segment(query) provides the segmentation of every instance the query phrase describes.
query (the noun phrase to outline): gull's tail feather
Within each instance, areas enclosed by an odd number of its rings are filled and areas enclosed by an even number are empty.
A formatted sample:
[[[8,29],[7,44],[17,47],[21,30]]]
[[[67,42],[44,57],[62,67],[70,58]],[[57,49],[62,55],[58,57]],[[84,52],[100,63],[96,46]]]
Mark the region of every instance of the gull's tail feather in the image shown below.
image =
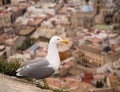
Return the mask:
[[[16,73],[17,71],[16,76],[20,76],[20,77],[24,75],[21,74],[21,70],[22,71],[24,67],[18,69],[17,69]]]
[[[16,73],[16,76],[23,76],[19,73],[20,72]]]

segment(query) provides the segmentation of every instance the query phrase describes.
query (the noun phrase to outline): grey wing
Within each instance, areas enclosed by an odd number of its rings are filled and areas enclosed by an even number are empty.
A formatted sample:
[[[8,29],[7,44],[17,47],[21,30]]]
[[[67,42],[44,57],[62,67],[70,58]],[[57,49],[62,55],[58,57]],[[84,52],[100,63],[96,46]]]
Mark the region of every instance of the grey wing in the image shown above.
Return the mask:
[[[49,67],[49,62],[45,59],[40,59],[42,58],[35,60],[34,59],[33,63],[31,63],[17,70],[17,74],[15,75],[19,76],[23,76],[30,77],[37,79],[40,79],[45,78],[49,76],[53,73],[54,73],[55,70],[51,67]]]
[[[33,78],[38,79],[42,79],[47,77],[54,73],[56,71],[51,67],[46,66],[44,67],[40,67],[42,68],[36,67],[25,68],[19,71],[18,74],[24,76]]]
[[[37,58],[33,60],[28,61],[30,62],[27,61],[26,67],[27,65],[30,66],[35,66],[33,65],[37,66],[36,65],[40,66],[44,66],[49,65],[49,62],[44,58]]]

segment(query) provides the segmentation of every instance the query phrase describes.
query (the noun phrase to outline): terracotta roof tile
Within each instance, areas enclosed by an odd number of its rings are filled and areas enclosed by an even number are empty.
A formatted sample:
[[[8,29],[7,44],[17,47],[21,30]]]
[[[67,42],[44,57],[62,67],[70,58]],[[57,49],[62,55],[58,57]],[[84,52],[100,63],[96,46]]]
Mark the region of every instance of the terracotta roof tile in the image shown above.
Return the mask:
[[[74,89],[72,88],[77,88],[79,84],[78,80],[71,78],[64,78],[60,79],[56,78],[47,78],[47,81],[50,85],[55,86],[61,88],[59,87],[64,87]]]
[[[95,43],[97,43],[102,40],[98,38],[93,38],[91,41]]]
[[[7,35],[5,34],[4,34],[0,36],[0,42],[3,42],[7,39]]]

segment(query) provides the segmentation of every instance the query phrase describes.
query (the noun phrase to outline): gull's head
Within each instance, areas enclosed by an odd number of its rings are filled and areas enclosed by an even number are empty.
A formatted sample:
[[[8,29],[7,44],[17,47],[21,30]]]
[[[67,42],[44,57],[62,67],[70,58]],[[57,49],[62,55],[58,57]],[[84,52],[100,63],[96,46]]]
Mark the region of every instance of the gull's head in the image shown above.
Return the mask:
[[[57,36],[53,36],[50,40],[50,43],[57,44],[61,42],[67,44],[69,42],[67,40],[63,40],[63,39]]]

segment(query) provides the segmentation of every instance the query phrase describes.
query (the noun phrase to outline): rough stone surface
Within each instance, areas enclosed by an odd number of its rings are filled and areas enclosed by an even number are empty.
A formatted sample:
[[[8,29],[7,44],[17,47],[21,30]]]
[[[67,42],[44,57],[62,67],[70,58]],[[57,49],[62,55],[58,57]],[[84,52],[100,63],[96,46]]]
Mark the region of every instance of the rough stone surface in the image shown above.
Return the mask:
[[[0,92],[52,92],[48,90],[39,89],[41,88],[35,87],[37,86],[30,83],[28,83],[18,79],[19,78],[14,78],[4,75],[0,74]]]

